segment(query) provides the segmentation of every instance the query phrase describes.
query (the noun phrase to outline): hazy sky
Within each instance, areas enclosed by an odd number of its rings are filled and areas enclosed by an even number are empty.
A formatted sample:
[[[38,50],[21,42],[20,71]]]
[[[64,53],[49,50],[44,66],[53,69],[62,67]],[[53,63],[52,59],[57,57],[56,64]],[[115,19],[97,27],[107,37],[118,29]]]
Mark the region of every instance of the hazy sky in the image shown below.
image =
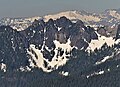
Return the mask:
[[[120,8],[120,0],[0,0],[0,18],[7,17],[20,17],[39,16],[48,14],[55,13],[62,11],[73,10],[84,10],[90,12],[101,12],[105,10],[105,9],[109,9]]]

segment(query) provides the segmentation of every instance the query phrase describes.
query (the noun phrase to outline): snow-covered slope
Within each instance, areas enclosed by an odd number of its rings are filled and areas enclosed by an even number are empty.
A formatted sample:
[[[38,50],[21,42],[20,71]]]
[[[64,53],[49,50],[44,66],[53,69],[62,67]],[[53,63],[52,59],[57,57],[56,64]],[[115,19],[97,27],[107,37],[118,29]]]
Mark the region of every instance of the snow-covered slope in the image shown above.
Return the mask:
[[[106,43],[108,46],[113,47],[111,46],[115,44],[115,39],[112,38],[114,37],[106,37],[101,35],[96,32],[98,36],[98,39],[96,40],[91,40],[91,42],[90,42],[88,47],[87,50],[91,50],[94,51],[95,49],[99,49]]]
[[[35,19],[38,20],[42,17],[29,17],[27,18],[4,18],[0,20],[0,25],[6,25],[7,26],[8,25],[12,27],[12,28],[17,30],[20,31],[25,29],[31,25],[34,21]]]
[[[49,19],[53,19],[55,20],[63,16],[64,16],[73,21],[74,22],[76,22],[76,20],[81,20],[87,25],[93,26],[97,27],[102,25],[105,26],[109,26],[110,28],[114,28],[119,24],[120,18],[120,9],[107,9],[109,10],[105,10],[104,12],[98,14],[96,13],[90,13],[83,11],[66,11],[54,14],[52,14],[46,15],[42,17],[38,16],[36,17],[20,18],[4,18],[0,20],[0,25],[10,25],[13,29],[17,29],[18,31],[26,29],[27,27],[31,25],[32,22],[36,19],[38,20],[42,18],[46,23]]]
[[[44,16],[45,21],[47,21],[51,18],[55,20],[56,19],[61,18],[59,17],[64,16],[71,20],[78,19],[83,21],[87,23],[87,22],[92,21],[99,22],[101,20],[99,16],[95,15],[82,11],[78,12],[80,11],[68,11],[64,12],[61,12],[57,14],[49,15]]]
[[[109,26],[109,28],[114,28],[119,24],[120,18],[120,9],[107,9],[109,10],[105,10],[105,11],[98,14],[96,13],[90,13],[83,11],[67,11],[54,14],[50,15],[47,15],[43,17],[45,21],[47,21],[51,18],[55,20],[56,19],[61,18],[59,17],[64,16],[71,20],[73,20],[74,23],[75,20],[79,20],[78,19],[83,21],[85,24],[93,26],[97,26],[97,27],[102,25],[105,26]]]

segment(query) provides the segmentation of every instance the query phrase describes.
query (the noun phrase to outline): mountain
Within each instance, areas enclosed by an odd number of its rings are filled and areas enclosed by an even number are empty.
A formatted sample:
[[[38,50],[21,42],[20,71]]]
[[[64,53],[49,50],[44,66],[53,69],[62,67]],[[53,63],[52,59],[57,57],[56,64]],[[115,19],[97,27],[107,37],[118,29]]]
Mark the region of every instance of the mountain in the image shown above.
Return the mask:
[[[73,20],[74,23],[76,19],[77,21],[78,19],[83,21],[86,25],[90,25],[94,27],[103,26],[109,26],[111,28],[115,28],[118,24],[120,20],[120,10],[118,9],[107,9],[109,10],[105,10],[104,12],[98,14],[96,13],[90,13],[83,11],[69,11],[63,12],[56,14],[51,15],[47,15],[42,18],[46,19],[44,20],[47,21],[51,18],[54,19],[61,18],[59,17],[64,16],[71,20]]]
[[[17,24],[24,24],[26,17],[20,23],[21,17],[20,20],[14,20],[14,22],[7,23],[8,21],[7,19],[6,24],[1,24],[0,29],[0,81],[1,87],[58,87],[97,87],[95,86],[102,87],[119,87],[119,82],[120,76],[119,78],[120,70],[120,49],[119,51],[120,43],[120,24],[115,24],[117,28],[112,28],[104,26],[98,25],[98,27],[94,27],[89,24],[88,26],[87,22],[93,23],[89,21],[88,17],[86,22],[79,19],[75,19],[69,16],[69,11],[66,16],[64,15],[60,18],[58,14],[50,17],[50,15],[42,17],[38,17],[37,21],[36,17],[29,20],[28,24],[26,29],[19,30],[14,28],[14,24],[12,27],[10,24],[14,23],[16,27]],[[87,15],[89,14],[83,11],[83,13]],[[77,13],[76,11],[73,13]],[[61,17],[61,12],[60,15]]]
[[[34,23],[35,18],[37,20],[41,18],[42,17],[30,17],[26,18],[2,18],[0,21],[0,25],[5,25],[5,26],[9,25],[10,26],[14,29],[17,29],[18,31],[23,30],[29,27],[32,23],[33,21]]]
[[[23,30],[29,27],[35,19],[38,20],[44,19],[45,23],[46,22],[50,19],[52,18],[53,20],[57,20],[56,19],[61,17],[64,16],[71,20],[71,21],[76,22],[77,20],[81,20],[86,24],[84,25],[89,25],[96,28],[97,27],[102,26],[106,26],[110,28],[116,28],[119,23],[120,19],[120,9],[109,9],[105,10],[105,11],[98,14],[96,13],[89,13],[82,10],[83,11],[66,11],[55,14],[50,15],[46,15],[42,17],[43,16],[39,17],[41,16],[34,17],[22,18],[4,18],[0,20],[0,25],[10,25],[13,29],[17,29],[18,31]]]
[[[100,20],[100,19],[99,15],[98,15],[94,13],[95,14],[84,12],[86,11],[67,11],[65,12],[61,12],[57,14],[52,15],[48,15],[44,16],[44,20],[47,21],[51,18],[54,19],[61,18],[59,17],[64,16],[71,20],[77,20],[78,19],[83,21],[84,22],[89,23],[90,21],[99,22]]]

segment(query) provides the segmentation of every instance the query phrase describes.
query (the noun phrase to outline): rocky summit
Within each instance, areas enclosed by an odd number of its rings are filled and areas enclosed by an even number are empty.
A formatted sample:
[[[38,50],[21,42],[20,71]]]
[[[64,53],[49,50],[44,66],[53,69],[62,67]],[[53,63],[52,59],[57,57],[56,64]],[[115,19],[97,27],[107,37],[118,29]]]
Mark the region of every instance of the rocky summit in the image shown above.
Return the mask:
[[[19,31],[8,25],[1,25],[0,28],[0,81],[1,87],[55,87],[53,86],[58,87],[72,87],[105,87],[105,84],[108,83],[110,87],[118,87],[120,86],[119,81],[120,67],[119,69],[120,59],[119,61],[120,53],[120,49],[119,51],[120,43],[120,25],[117,24],[118,28],[111,28],[104,26],[100,26],[96,28],[93,27],[88,25],[84,24],[84,22],[80,20],[73,21],[64,16],[60,17],[53,20],[52,18],[47,21],[43,19],[35,19],[27,28],[20,31]]]

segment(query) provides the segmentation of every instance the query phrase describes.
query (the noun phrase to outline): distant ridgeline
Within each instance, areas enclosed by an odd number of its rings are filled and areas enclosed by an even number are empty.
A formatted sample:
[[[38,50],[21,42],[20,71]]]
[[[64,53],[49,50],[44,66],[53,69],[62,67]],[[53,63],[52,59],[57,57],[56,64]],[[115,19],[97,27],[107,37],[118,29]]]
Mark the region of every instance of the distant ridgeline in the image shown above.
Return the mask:
[[[64,16],[57,19],[50,19],[46,22],[43,20],[36,20],[26,29],[19,31],[15,29],[14,29],[8,25],[7,26],[3,25],[0,26],[0,83],[1,87],[119,87],[120,85],[120,75],[119,77],[120,71],[120,67],[119,69],[120,61],[120,49],[119,51],[120,43],[120,25],[118,25],[118,28],[111,28],[104,26],[99,26],[96,28],[85,25],[84,24],[81,20],[76,20],[72,21]]]

